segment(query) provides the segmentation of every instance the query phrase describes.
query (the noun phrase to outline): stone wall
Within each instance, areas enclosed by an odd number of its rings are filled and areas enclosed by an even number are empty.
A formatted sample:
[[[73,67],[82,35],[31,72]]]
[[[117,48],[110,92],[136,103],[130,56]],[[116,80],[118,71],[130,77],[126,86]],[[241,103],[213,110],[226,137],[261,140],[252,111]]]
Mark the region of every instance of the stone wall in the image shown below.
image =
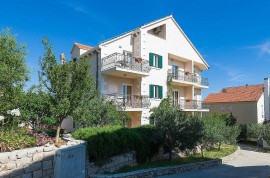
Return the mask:
[[[73,146],[84,142],[80,141],[70,141],[64,146],[58,148],[53,145],[48,144],[41,147],[28,148],[26,149],[9,152],[0,153],[0,177],[3,178],[54,178],[54,157],[58,150],[72,147]]]
[[[115,156],[109,159],[106,164],[105,164],[100,167],[94,164],[94,162],[89,162],[87,158],[86,162],[86,169],[87,173],[89,176],[95,174],[100,174],[108,172],[113,172],[123,167],[124,166],[132,166],[137,165],[135,154],[134,150],[133,152],[127,153],[117,156]]]
[[[25,178],[38,178],[42,177],[47,178],[52,178],[54,174],[53,165],[53,163],[54,155],[57,149],[55,146],[51,145],[45,145],[47,146],[39,147],[29,148],[21,150],[18,150],[10,152],[0,153],[0,177],[15,178],[20,178],[18,177]]]
[[[88,177],[93,178],[102,178],[104,177],[109,178],[120,177],[130,178],[134,178],[141,177],[139,178],[148,177],[152,177],[161,176],[165,175],[176,174],[188,171],[197,170],[208,168],[218,165],[222,164],[222,160],[220,159],[214,159],[216,160],[212,160],[198,163],[192,163],[183,165],[164,167],[155,168],[140,170],[131,172],[116,174],[105,174],[107,175],[101,174],[97,174],[91,175]]]

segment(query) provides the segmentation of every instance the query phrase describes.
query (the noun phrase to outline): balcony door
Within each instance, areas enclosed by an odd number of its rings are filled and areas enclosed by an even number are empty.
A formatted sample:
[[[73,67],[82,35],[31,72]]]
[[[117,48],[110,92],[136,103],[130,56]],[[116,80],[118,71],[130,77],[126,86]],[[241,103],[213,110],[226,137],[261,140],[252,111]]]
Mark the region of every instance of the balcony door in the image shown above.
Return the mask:
[[[178,90],[174,90],[173,93],[173,106],[178,106],[179,104],[179,91]]]
[[[131,67],[132,59],[132,53],[127,51],[123,51],[123,60],[124,64],[128,67]]]
[[[178,79],[178,66],[176,65],[172,65],[172,69],[173,79]]]
[[[122,85],[123,97],[123,105],[126,107],[132,107],[132,85],[124,84]]]

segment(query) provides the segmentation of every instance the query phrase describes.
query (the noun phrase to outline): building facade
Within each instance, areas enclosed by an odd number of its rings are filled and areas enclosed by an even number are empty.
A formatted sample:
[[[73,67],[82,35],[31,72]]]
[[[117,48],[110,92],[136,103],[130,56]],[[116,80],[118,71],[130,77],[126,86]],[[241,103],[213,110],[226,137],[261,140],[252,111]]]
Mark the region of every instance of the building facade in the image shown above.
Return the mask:
[[[262,123],[270,120],[269,115],[269,102],[270,104],[269,95],[269,78],[264,78],[264,84],[254,85],[249,85],[234,87],[223,88],[219,93],[212,93],[208,95],[205,99],[205,104],[209,105],[210,113],[230,114],[231,113],[237,117],[237,124],[243,124]]]
[[[173,103],[179,107],[184,111],[194,114],[201,114],[210,110],[203,108],[202,100],[202,89],[208,88],[208,79],[202,77],[202,71],[207,70],[209,66],[188,38],[172,16],[168,16],[163,18],[149,23],[121,35],[102,42],[95,47],[91,47],[75,43],[72,49],[71,53],[73,60],[79,60],[83,58],[88,58],[91,65],[91,72],[95,81],[96,85],[103,97],[114,102],[132,117],[129,127],[135,127],[141,125],[149,124],[150,109],[159,105],[162,99],[167,96],[169,88],[172,92],[173,96]],[[167,84],[170,80],[170,85]]]

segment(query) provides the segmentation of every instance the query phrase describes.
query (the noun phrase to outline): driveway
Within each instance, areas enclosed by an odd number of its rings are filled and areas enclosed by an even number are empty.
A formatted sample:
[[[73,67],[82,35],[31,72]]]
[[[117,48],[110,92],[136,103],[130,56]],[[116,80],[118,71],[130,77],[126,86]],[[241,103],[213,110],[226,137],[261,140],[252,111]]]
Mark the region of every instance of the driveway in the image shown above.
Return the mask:
[[[243,145],[240,145],[241,149],[241,151],[239,155],[233,160],[229,163],[202,170],[193,171],[177,174],[165,176],[160,177],[163,178],[270,178],[270,153],[263,153],[260,149]]]

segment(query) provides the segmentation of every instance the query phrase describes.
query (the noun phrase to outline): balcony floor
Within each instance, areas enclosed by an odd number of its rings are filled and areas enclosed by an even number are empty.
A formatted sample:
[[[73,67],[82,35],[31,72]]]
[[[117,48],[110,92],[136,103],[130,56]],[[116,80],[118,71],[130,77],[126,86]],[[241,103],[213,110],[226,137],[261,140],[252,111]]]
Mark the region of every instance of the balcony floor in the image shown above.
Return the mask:
[[[150,74],[145,72],[141,72],[133,70],[125,69],[118,67],[112,67],[114,68],[107,69],[103,71],[102,70],[102,74],[113,76],[119,77],[126,78],[134,79],[146,76],[149,76]]]

